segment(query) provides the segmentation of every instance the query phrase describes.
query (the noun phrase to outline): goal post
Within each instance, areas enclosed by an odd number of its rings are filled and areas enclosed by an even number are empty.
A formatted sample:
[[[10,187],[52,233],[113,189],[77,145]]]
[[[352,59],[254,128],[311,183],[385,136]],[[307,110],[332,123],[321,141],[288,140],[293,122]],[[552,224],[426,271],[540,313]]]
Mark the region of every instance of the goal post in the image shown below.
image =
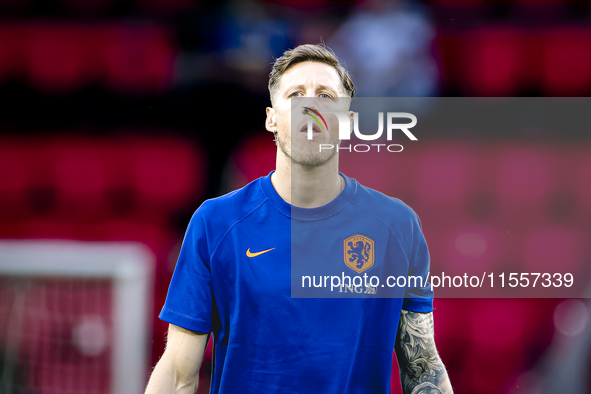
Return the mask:
[[[147,378],[152,321],[154,256],[147,247],[139,243],[117,242],[2,240],[0,244],[0,347],[5,349],[0,353],[3,369],[0,373],[5,387],[15,383],[15,364],[20,364],[26,371],[23,385],[38,385],[32,392],[54,392],[128,394],[143,392]]]

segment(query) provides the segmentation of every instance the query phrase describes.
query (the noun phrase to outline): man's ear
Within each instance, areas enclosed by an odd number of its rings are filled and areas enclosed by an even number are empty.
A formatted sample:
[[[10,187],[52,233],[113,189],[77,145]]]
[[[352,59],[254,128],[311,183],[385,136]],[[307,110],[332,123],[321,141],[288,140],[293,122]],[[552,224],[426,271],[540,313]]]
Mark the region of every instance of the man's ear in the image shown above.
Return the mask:
[[[277,127],[276,114],[274,108],[270,107],[266,107],[266,119],[265,126],[268,131],[273,132]]]

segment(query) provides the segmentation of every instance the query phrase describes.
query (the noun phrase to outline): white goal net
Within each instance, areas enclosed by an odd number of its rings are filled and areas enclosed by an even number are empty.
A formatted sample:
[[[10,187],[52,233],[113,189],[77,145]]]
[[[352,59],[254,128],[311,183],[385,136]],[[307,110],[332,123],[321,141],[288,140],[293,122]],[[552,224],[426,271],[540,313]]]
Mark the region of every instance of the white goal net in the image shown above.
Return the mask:
[[[53,394],[131,394],[143,392],[147,377],[148,353],[152,322],[153,278],[154,257],[149,250],[140,244],[63,241],[28,241],[0,241],[0,394]]]

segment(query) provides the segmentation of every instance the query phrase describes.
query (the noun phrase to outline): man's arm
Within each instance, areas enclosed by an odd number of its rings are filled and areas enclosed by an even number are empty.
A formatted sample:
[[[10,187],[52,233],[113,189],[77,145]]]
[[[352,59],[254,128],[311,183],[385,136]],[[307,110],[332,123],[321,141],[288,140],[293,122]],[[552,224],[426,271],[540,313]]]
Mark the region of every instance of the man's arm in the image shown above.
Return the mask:
[[[449,394],[453,393],[447,372],[437,352],[434,340],[433,313],[419,313],[408,311],[403,309],[400,318],[395,347],[396,354],[400,369],[400,375],[403,394]]]
[[[170,323],[169,328],[166,348],[161,358],[154,369],[151,376],[146,389],[145,394],[195,394],[198,386],[198,382],[199,372],[208,338],[208,334],[188,330]]]

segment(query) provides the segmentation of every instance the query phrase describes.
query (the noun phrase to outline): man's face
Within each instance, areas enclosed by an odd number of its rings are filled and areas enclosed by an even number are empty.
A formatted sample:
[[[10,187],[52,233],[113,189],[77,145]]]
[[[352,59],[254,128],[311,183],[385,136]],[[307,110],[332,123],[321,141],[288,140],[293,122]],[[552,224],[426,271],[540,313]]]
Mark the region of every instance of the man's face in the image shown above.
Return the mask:
[[[280,80],[279,86],[274,98],[273,108],[267,108],[267,120],[266,124],[269,131],[277,130],[278,145],[285,155],[290,158],[293,162],[304,166],[313,167],[322,166],[337,154],[336,147],[340,142],[337,116],[324,114],[319,126],[311,115],[321,120],[319,113],[327,109],[347,111],[349,102],[341,97],[347,97],[337,71],[331,66],[320,62],[306,61],[295,65],[288,69]],[[308,140],[308,124],[311,120],[314,128],[313,138]],[[336,149],[324,149],[320,152],[320,144],[332,144]]]

